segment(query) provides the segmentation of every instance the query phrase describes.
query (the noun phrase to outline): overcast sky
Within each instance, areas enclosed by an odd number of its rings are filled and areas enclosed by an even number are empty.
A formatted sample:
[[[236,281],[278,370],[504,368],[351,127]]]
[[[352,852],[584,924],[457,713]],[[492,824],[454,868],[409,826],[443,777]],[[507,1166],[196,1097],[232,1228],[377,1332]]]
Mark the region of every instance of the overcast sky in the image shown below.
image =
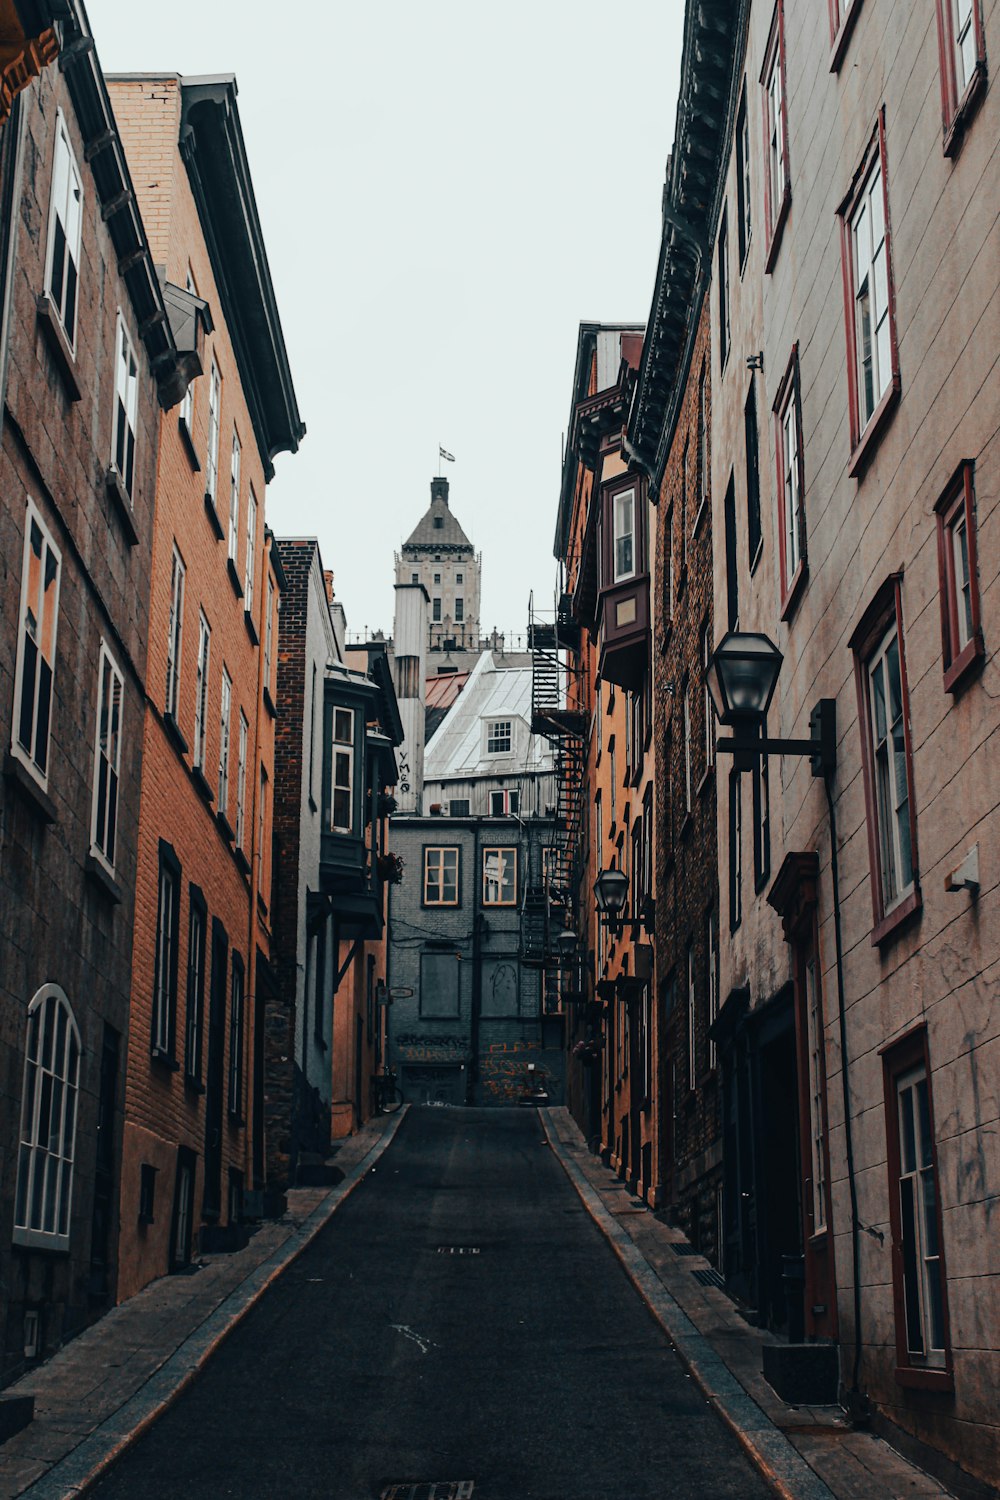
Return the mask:
[[[392,625],[393,555],[426,508],[440,442],[457,460],[447,465],[453,509],[483,558],[482,625],[523,632],[530,589],[550,601],[556,584],[552,542],[579,321],[644,321],[648,314],[658,251],[661,189],[673,131],[683,15],[681,0],[640,0],[618,11],[600,0],[513,0],[493,7],[462,0],[310,0],[284,13],[256,0],[174,0],[159,7],[130,0],[86,0],[103,69],[237,74],[241,119],[298,401],[308,432],[297,456],[280,455],[266,501],[268,523],[278,535],[316,535],[353,630]]]

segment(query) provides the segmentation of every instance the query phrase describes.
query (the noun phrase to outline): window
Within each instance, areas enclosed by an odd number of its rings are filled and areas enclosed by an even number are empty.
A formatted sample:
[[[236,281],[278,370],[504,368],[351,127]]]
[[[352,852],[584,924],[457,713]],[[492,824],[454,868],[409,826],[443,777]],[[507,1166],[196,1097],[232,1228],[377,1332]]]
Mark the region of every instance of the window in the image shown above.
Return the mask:
[[[221,377],[216,363],[213,357],[210,374],[209,393],[208,436],[206,462],[206,494],[214,504],[217,492],[221,405]]]
[[[706,919],[706,950],[709,1036],[708,1045],[709,1068],[714,1070],[717,1065],[717,1048],[711,1029],[718,1016],[719,1010],[719,967],[718,930],[715,912],[710,910]]]
[[[497,791],[491,791],[489,795],[490,801],[490,816],[500,816],[518,814],[520,807],[520,793],[518,789],[505,789]]]
[[[433,622],[438,623],[442,621],[442,602],[440,597],[434,597],[432,604],[432,618]]]
[[[686,438],[682,456],[680,512],[680,574],[678,591],[682,590],[686,579],[687,563],[687,522],[689,511],[689,479],[690,475],[689,456],[689,439]]]
[[[727,603],[728,629],[736,632],[739,628],[739,594],[737,544],[737,532],[734,476],[731,471],[724,500]]]
[[[411,575],[411,584],[419,584],[419,573],[413,572]]]
[[[225,817],[228,809],[230,731],[232,699],[232,681],[226,669],[223,667],[220,702],[220,745],[217,792],[218,810]]]
[[[434,573],[433,578],[433,583],[439,586],[441,582],[441,573]]]
[[[310,725],[309,748],[308,781],[308,799],[313,811],[315,811],[313,792],[315,749],[316,697],[318,670],[315,660],[312,664],[312,678],[310,704]]]
[[[446,905],[457,906],[459,897],[459,859],[460,851],[458,847],[427,847],[424,851],[424,882],[423,901],[425,906],[436,905]]]
[[[228,1113],[233,1122],[242,1123],[244,1026],[244,966],[240,955],[234,951],[232,955],[232,963],[230,997],[230,1047],[228,1093]]]
[[[944,1264],[941,1206],[931,1092],[925,1030],[921,1029],[883,1054],[892,1255],[897,1359],[896,1379],[902,1384],[950,1387],[952,1381],[946,1273]]]
[[[760,79],[763,89],[765,152],[764,190],[766,255],[765,270],[769,272],[773,266],[791,199],[791,192],[788,159],[788,133],[785,88],[785,54],[783,20],[783,0],[777,0]]]
[[[716,753],[716,739],[717,735],[713,702],[708,685],[708,672],[712,654],[712,637],[710,624],[706,622],[703,626],[701,634],[701,661],[703,676],[702,690],[704,725],[704,742],[706,774],[714,768]]]
[[[81,179],[69,141],[68,133],[62,110],[57,110],[56,133],[47,252],[46,286],[53,305],[71,348],[75,347],[75,338],[82,214],[82,190]]]
[[[824,1029],[821,993],[816,957],[814,952],[805,963],[805,1008],[811,1148],[811,1180],[812,1198],[809,1207],[812,1223],[812,1233],[819,1234],[827,1229],[826,1143]]]
[[[724,207],[718,235],[718,278],[720,357],[720,369],[724,369],[728,358],[731,325],[730,306],[728,233],[728,207]]]
[[[190,439],[193,430],[194,382],[189,380],[179,408],[179,420],[183,425]],[[186,276],[186,291],[191,296],[197,296],[197,289],[193,274],[189,265]]]
[[[916,824],[912,779],[912,753],[902,633],[901,578],[893,574],[880,591],[851,640],[855,663],[861,728],[874,920],[873,942],[880,942],[903,918],[920,906],[916,848]]]
[[[703,361],[699,380],[698,403],[698,505],[696,517],[700,516],[702,506],[709,500],[710,488],[708,420],[707,391],[707,371]]]
[[[830,28],[832,51],[830,66],[831,71],[838,70],[846,48],[856,17],[861,5],[861,0],[829,0],[830,20]]]
[[[685,812],[690,815],[692,807],[692,758],[691,735],[690,690],[689,681],[686,677],[683,685],[682,706],[683,738],[683,761]]]
[[[512,750],[512,720],[494,720],[488,722],[486,733],[486,754],[510,754]]]
[[[91,852],[112,872],[115,864],[123,702],[123,678],[105,642],[101,641],[98,670],[98,692],[91,830]]]
[[[791,613],[807,573],[804,503],[804,468],[801,435],[801,416],[798,362],[798,347],[796,343],[777,393],[774,404],[776,457],[780,518],[779,533],[779,553],[782,600],[782,618],[787,619]]]
[[[598,868],[603,867],[603,843],[604,839],[603,822],[603,801],[599,791],[595,798],[595,851]]]
[[[461,596],[455,598],[455,623],[464,623],[464,600]]]
[[[663,602],[664,626],[668,629],[672,621],[674,596],[673,555],[673,505],[667,509],[663,534],[664,561],[663,566]]]
[[[333,713],[333,740],[331,798],[331,827],[334,832],[351,833],[354,825],[353,790],[355,711],[350,709],[335,706]]]
[[[61,987],[50,983],[38,990],[28,1007],[13,1237],[16,1244],[66,1250],[69,1246],[72,1179],[74,1158],[80,1046],[80,1036],[69,1001]]]
[[[270,696],[272,679],[273,625],[274,585],[270,573],[267,578],[266,589],[266,606],[263,675],[263,690]]]
[[[688,1090],[693,1091],[696,1087],[697,1080],[696,1071],[696,990],[694,948],[693,944],[689,939],[686,950],[687,986],[687,1040],[688,1062]]]
[[[615,494],[613,498],[613,544],[614,548],[613,579],[616,583],[634,577],[636,570],[635,543],[635,490],[629,489]]]
[[[742,920],[742,811],[741,778],[739,772],[731,771],[729,783],[729,887],[730,931],[738,930]]]
[[[184,564],[175,545],[173,550],[170,607],[168,629],[165,712],[177,722],[181,653],[185,574]]]
[[[747,502],[747,532],[750,570],[752,574],[762,548],[762,535],[759,476],[759,440],[755,381],[752,377],[744,410]]]
[[[269,887],[265,887],[265,875],[269,868],[265,861],[265,855],[267,824],[267,809],[268,777],[265,767],[261,764],[259,774],[259,794],[257,816],[257,841],[256,854],[258,899],[263,901],[265,909],[268,903]]]
[[[112,461],[130,501],[133,496],[138,387],[136,358],[120,312],[117,321],[115,394],[112,447]]]
[[[193,763],[195,767],[204,770],[207,723],[208,693],[208,679],[210,663],[211,629],[203,613],[200,613],[198,658],[197,663]]]
[[[750,243],[752,230],[752,203],[750,173],[750,141],[746,94],[745,87],[739,109],[736,130],[736,147],[737,159],[736,174],[739,263],[742,270]]]
[[[936,506],[945,690],[954,692],[969,670],[985,655],[978,576],[977,541],[973,462],[968,460],[962,463]]]
[[[483,848],[482,881],[482,905],[516,906],[517,901],[517,848],[490,848]]]
[[[979,0],[937,0],[945,155],[951,155],[956,151],[965,125],[983,90],[986,80],[986,51],[981,12]]]
[[[768,756],[756,756],[754,762],[752,780],[754,823],[754,862],[755,890],[759,892],[767,882],[770,874],[770,812]],[[766,738],[766,722],[763,732]]]
[[[38,512],[29,499],[27,507],[22,569],[21,606],[16,669],[15,702],[17,706],[17,724],[12,750],[44,783],[47,778],[61,563],[60,555]]]
[[[257,510],[257,503],[252,484],[249,488],[247,523],[247,547],[245,563],[244,581],[245,611],[252,616],[254,593]]]
[[[192,884],[189,889],[189,924],[186,979],[186,1018],[184,1063],[186,1080],[194,1084],[200,1084],[201,1071],[207,915],[205,903],[199,888]]]
[[[161,839],[159,845],[158,902],[155,953],[154,986],[151,1025],[151,1050],[154,1057],[170,1062],[174,1059],[178,962],[178,930],[181,872],[179,863],[171,846]]]
[[[457,585],[462,585],[464,582],[464,576],[463,572],[457,572],[455,580]]]
[[[616,763],[616,745],[615,736],[611,735],[608,745],[609,763],[610,800],[610,825],[613,830],[617,820],[617,797],[618,781]]]
[[[868,442],[878,430],[900,388],[896,335],[887,195],[885,189],[885,138],[884,110],[851,190],[840,207],[848,353],[848,372],[852,457],[850,472],[855,475],[861,466]]]
[[[232,441],[231,464],[231,484],[228,539],[228,557],[235,564],[237,559],[239,522],[241,463],[241,443],[234,428]]]
[[[240,850],[244,849],[245,829],[245,799],[248,744],[248,721],[241,710],[239,724],[237,779],[237,795],[235,837],[236,848]]]

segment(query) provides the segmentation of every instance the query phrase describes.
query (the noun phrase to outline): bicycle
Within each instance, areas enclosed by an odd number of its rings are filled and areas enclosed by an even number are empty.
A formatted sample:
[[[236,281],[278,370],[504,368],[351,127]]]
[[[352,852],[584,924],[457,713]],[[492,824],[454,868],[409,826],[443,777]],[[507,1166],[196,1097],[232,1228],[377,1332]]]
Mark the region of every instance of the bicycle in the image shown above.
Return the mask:
[[[403,1096],[398,1084],[396,1070],[386,1065],[381,1074],[374,1074],[371,1081],[374,1107],[378,1113],[387,1114],[396,1113],[403,1103]]]

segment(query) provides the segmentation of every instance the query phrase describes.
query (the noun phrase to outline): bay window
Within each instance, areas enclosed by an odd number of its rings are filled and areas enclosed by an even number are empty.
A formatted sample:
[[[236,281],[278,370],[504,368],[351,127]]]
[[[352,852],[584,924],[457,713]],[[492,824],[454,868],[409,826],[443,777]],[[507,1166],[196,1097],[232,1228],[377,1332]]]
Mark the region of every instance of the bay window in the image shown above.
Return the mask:
[[[335,706],[333,712],[333,742],[331,796],[331,827],[334,832],[350,834],[353,830],[354,824],[355,710]]]
[[[615,494],[613,501],[613,578],[615,583],[634,577],[636,570],[635,531],[635,490],[629,489]]]

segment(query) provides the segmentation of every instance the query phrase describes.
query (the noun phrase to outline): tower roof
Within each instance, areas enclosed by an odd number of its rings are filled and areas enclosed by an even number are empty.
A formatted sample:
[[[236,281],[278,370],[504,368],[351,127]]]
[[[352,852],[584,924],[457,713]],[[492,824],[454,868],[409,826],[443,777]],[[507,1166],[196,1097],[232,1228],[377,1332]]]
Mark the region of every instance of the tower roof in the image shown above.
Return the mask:
[[[449,483],[445,477],[435,477],[431,482],[431,504],[417,525],[403,544],[403,550],[435,551],[444,548],[460,548],[472,553],[473,547],[461,526],[450,509],[448,501]]]

